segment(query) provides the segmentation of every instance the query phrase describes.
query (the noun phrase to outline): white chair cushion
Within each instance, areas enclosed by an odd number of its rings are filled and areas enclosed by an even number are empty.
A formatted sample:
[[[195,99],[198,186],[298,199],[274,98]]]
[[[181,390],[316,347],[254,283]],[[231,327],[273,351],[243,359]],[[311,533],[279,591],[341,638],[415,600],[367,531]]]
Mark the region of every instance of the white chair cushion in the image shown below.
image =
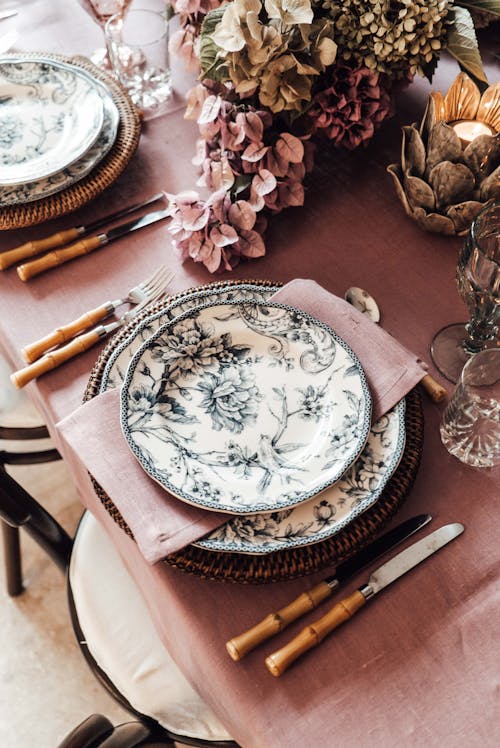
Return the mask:
[[[210,740],[231,740],[230,736],[214,714],[190,685],[167,652],[151,620],[147,607],[113,545],[95,518],[88,511],[82,519],[75,540],[70,565],[69,578],[79,623],[92,656],[116,687],[137,711],[154,719],[164,727],[178,734]]]

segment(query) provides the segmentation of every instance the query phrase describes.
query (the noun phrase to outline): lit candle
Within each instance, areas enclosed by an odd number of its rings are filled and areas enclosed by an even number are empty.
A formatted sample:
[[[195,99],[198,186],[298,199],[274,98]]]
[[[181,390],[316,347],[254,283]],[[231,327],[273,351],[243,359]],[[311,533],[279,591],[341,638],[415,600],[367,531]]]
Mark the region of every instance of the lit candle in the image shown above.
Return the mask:
[[[488,125],[482,122],[474,120],[460,120],[450,123],[453,129],[460,139],[463,148],[470,144],[474,139],[481,135],[495,135],[495,130]]]

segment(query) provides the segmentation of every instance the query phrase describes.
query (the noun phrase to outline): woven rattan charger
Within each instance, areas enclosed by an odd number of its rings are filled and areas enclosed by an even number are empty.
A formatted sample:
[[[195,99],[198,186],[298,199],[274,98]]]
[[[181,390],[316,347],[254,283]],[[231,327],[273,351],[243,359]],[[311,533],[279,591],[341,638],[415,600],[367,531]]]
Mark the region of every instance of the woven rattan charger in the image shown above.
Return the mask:
[[[6,54],[4,58],[27,59],[39,57],[70,64],[88,72],[107,87],[118,110],[120,118],[116,140],[108,153],[87,176],[68,187],[52,195],[29,203],[4,206],[0,209],[0,230],[27,227],[60,217],[78,209],[98,196],[116,180],[126,167],[138,146],[141,128],[138,111],[129,96],[119,83],[107,73],[99,69],[85,57],[73,57],[41,52],[42,53]]]
[[[406,443],[403,455],[398,467],[378,500],[367,510],[332,537],[312,545],[271,553],[265,556],[217,552],[210,552],[200,548],[190,546],[165,558],[164,563],[204,578],[246,583],[262,583],[287,580],[310,574],[327,566],[331,566],[347,558],[374,538],[396,513],[403,503],[416,475],[420,461],[423,443],[423,411],[419,392],[415,388],[406,396]],[[84,396],[85,402],[98,395],[104,370],[111,353],[135,328],[142,320],[170,303],[192,293],[192,288],[176,295],[141,313],[115,336],[103,351],[92,371]],[[97,496],[113,519],[132,539],[133,534],[113,502],[96,481],[92,479]],[[195,290],[213,289],[228,285],[228,281],[201,286]],[[234,285],[244,282],[256,283],[260,285],[279,285],[273,281],[233,281]]]

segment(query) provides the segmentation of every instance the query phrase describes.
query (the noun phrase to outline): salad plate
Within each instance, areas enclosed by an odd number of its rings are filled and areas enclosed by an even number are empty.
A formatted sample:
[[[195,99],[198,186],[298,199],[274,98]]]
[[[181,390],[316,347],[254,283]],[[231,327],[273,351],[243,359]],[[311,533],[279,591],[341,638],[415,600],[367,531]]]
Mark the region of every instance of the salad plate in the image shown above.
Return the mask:
[[[4,206],[28,203],[48,197],[69,187],[88,175],[110,150],[116,140],[120,118],[118,110],[111,95],[105,86],[96,80],[95,85],[103,104],[103,125],[96,141],[79,159],[69,166],[48,177],[18,185],[0,186],[0,206]]]
[[[274,512],[299,505],[336,482],[355,461],[364,447],[370,429],[371,399],[362,367],[354,353],[330,328],[299,309],[271,302],[246,301],[206,302],[160,327],[138,349],[130,361],[121,392],[121,424],[127,443],[147,473],[178,498],[200,507],[236,514]]]
[[[69,166],[81,157],[96,141],[101,131],[104,117],[103,100],[93,78],[84,71],[59,62],[35,58],[29,60],[8,58],[0,61],[0,186],[17,185],[48,177]]]

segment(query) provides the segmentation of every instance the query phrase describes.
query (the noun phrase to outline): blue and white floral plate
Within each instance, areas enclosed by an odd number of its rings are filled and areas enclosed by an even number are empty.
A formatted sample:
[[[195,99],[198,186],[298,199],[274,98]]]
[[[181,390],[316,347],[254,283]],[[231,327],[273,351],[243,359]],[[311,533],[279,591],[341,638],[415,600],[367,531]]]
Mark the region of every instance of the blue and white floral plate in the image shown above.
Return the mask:
[[[180,499],[201,507],[234,514],[275,512],[297,506],[336,482],[354,462],[364,447],[370,428],[371,399],[362,367],[354,353],[331,329],[301,310],[275,303],[244,302],[208,303],[186,313],[159,329],[143,343],[130,362],[121,392],[121,421],[125,439],[147,473]]]
[[[0,185],[17,185],[48,177],[65,168],[80,158],[96,141],[102,129],[104,114],[103,101],[92,77],[83,71],[60,62],[36,58],[31,60],[6,58],[0,61]]]
[[[96,141],[82,156],[69,166],[48,177],[17,185],[0,186],[0,206],[24,204],[45,198],[71,186],[89,174],[92,170],[106,155],[110,150],[116,139],[120,119],[118,110],[108,89],[99,81],[89,76],[93,82],[98,93],[102,100],[104,114],[102,127]],[[87,75],[85,71],[81,70],[82,74]],[[0,131],[0,142],[3,135]]]
[[[318,543],[335,535],[378,500],[401,460],[405,445],[405,399],[401,401],[373,424],[366,444],[360,456],[347,472],[336,484],[299,506],[277,512],[233,518],[193,545],[211,551],[260,555]]]

